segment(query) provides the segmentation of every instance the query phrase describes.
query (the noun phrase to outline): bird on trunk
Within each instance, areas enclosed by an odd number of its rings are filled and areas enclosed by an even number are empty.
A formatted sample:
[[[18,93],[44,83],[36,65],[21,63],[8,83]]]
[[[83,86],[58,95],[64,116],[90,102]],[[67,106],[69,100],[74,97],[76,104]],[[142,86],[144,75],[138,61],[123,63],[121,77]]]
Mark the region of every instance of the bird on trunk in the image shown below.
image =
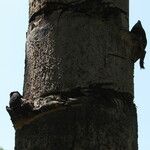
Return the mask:
[[[11,109],[16,109],[20,108],[22,103],[22,99],[20,98],[24,97],[17,91],[12,92],[10,94],[10,98],[9,105]]]
[[[139,64],[140,64],[140,68],[142,69],[146,68],[144,66],[144,60],[146,53],[145,49],[147,45],[147,40],[145,31],[142,26],[141,21],[137,20],[139,21],[133,26],[131,30],[131,34],[133,35],[135,40],[137,40],[138,44],[138,48],[137,48],[138,50],[136,52],[136,56],[135,61],[139,59],[140,59]]]

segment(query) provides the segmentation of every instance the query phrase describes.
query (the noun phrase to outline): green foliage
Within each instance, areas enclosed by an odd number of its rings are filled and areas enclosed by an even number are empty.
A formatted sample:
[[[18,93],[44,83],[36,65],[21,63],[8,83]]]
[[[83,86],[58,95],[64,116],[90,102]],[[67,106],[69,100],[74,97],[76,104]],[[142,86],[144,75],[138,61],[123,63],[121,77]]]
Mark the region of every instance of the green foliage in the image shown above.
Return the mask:
[[[0,150],[4,150],[1,146],[0,149]]]

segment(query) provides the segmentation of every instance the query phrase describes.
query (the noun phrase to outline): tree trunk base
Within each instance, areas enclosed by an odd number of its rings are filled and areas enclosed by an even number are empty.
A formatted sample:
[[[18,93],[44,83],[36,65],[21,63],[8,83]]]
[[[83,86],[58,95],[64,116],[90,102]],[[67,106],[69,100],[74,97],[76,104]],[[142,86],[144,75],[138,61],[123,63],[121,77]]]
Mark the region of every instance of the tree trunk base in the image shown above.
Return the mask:
[[[82,105],[75,107],[70,106],[66,107],[66,109],[55,112],[48,113],[27,125],[26,125],[21,129],[16,130],[16,144],[15,150],[137,150],[137,128],[136,109],[134,104],[131,99],[124,95],[124,99],[114,98],[99,97],[94,96],[90,97],[82,97],[83,101]]]

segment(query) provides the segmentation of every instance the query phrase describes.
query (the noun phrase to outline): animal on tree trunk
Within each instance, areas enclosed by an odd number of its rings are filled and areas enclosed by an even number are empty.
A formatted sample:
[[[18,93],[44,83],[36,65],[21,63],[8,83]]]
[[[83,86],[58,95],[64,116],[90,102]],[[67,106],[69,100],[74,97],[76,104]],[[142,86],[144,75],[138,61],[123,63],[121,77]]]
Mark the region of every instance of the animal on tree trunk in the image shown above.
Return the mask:
[[[138,20],[138,21],[133,27],[131,30],[131,34],[133,34],[136,41],[137,39],[139,46],[138,45],[138,50],[136,54],[140,60],[139,65],[140,63],[140,68],[144,69],[145,68],[144,65],[144,60],[146,53],[145,49],[147,44],[147,40],[145,31],[142,26],[141,21]]]
[[[9,105],[11,109],[16,109],[20,107],[21,107],[22,102],[21,97],[22,99],[22,95],[17,91],[12,92],[10,94],[10,98]]]

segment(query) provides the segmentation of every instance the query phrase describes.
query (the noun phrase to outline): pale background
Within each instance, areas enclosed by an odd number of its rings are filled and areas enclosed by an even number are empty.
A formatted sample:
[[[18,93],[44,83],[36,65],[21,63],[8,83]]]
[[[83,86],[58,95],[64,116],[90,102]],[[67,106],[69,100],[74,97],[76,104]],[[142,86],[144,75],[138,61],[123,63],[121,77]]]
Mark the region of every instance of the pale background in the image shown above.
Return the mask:
[[[9,97],[9,93],[12,91],[17,90],[22,93],[23,81],[24,74],[25,40],[28,22],[28,0],[0,0],[0,20],[1,18],[0,25],[0,71],[1,69],[0,78],[0,146],[7,150],[14,150],[14,140],[15,142],[14,135],[15,133],[9,116],[5,109],[5,106],[8,105]],[[148,42],[147,51],[148,51],[145,61],[145,65],[146,69],[144,70],[140,70],[138,63],[135,66],[135,102],[137,106],[138,113],[139,131],[139,150],[148,150],[150,146],[150,117],[148,117],[150,113],[150,87],[149,89],[150,81],[150,54],[149,52],[150,46]],[[147,35],[148,41],[149,43],[150,33],[150,0],[130,0],[130,28],[138,21],[136,20],[141,20],[144,28],[145,28]]]

